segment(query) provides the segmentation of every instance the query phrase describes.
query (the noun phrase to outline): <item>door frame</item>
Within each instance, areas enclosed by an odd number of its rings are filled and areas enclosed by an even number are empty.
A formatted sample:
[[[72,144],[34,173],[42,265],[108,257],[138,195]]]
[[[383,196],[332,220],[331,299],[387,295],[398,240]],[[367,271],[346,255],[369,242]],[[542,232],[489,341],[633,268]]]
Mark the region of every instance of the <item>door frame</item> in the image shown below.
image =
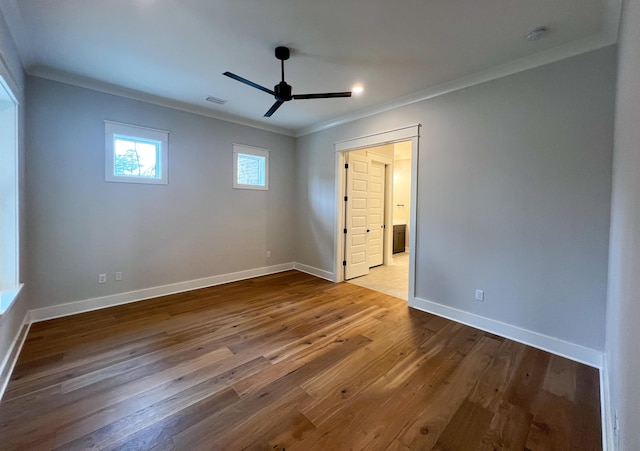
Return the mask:
[[[411,142],[411,191],[409,229],[410,233],[409,246],[409,301],[415,297],[416,217],[418,173],[418,154],[420,123],[387,131],[341,141],[335,143],[336,184],[335,188],[336,196],[336,219],[334,231],[335,254],[334,271],[334,282],[344,282],[344,271],[342,263],[344,259],[344,244],[345,240],[343,231],[345,217],[344,213],[345,175],[344,167],[345,161],[345,152],[407,141]],[[388,227],[386,231],[392,231],[394,227]]]

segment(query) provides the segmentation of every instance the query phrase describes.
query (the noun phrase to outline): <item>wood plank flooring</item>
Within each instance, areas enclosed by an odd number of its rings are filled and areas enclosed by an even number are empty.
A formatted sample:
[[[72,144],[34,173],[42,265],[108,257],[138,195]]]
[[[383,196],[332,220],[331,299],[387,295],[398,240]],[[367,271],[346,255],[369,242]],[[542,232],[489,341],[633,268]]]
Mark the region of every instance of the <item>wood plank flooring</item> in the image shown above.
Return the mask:
[[[405,301],[347,283],[335,284],[293,271],[33,324],[0,407],[0,449],[234,450],[247,449],[292,450],[356,449],[379,450],[601,450],[598,370],[426,313],[410,310]]]

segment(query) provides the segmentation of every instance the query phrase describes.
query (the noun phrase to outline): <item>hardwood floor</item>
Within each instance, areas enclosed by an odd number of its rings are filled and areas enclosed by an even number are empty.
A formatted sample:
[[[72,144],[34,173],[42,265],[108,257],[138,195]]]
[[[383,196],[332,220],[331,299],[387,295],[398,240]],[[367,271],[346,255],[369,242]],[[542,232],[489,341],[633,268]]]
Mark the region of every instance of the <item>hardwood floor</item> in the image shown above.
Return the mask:
[[[293,271],[170,296],[39,323],[33,324],[0,407],[0,449],[143,449],[166,450],[230,449],[311,450],[315,449],[580,450],[601,449],[598,370],[439,317],[408,309],[405,301],[347,283],[336,284]]]

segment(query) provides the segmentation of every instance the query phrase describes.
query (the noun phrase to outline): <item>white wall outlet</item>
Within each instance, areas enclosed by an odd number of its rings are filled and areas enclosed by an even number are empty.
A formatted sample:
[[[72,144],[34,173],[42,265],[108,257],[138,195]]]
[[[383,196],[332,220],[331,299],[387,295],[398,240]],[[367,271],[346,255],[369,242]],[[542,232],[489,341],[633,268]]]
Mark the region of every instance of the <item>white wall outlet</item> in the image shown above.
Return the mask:
[[[107,275],[105,274],[99,274],[98,277],[98,282],[99,284],[103,284],[106,283],[107,279]]]
[[[266,257],[269,258],[271,257],[271,251],[267,251],[266,253]]]
[[[118,281],[122,281],[122,272],[116,272],[115,275],[115,280]]]
[[[475,290],[475,300],[478,301],[483,302],[484,300],[484,291],[482,290]]]

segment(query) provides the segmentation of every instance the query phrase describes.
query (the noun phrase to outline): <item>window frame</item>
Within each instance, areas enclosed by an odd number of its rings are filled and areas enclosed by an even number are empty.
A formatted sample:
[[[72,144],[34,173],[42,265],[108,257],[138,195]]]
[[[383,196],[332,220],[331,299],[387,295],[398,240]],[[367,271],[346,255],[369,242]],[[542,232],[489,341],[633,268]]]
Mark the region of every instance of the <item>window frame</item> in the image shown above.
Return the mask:
[[[233,189],[258,190],[265,191],[269,190],[269,170],[270,150],[268,149],[233,143]],[[265,159],[264,168],[264,178],[265,184],[263,185],[242,184],[238,182],[238,155],[240,154],[261,157]]]
[[[105,182],[149,184],[168,184],[168,165],[169,143],[169,132],[162,130],[116,122],[105,120]],[[115,141],[116,137],[127,138],[133,141],[150,143],[148,142],[159,143],[157,163],[157,167],[160,174],[159,177],[152,177],[121,175],[114,174],[115,158]]]
[[[0,239],[0,317],[14,304],[23,286],[20,282],[20,193],[19,186],[20,180],[19,157],[19,104],[6,79],[0,74]]]

